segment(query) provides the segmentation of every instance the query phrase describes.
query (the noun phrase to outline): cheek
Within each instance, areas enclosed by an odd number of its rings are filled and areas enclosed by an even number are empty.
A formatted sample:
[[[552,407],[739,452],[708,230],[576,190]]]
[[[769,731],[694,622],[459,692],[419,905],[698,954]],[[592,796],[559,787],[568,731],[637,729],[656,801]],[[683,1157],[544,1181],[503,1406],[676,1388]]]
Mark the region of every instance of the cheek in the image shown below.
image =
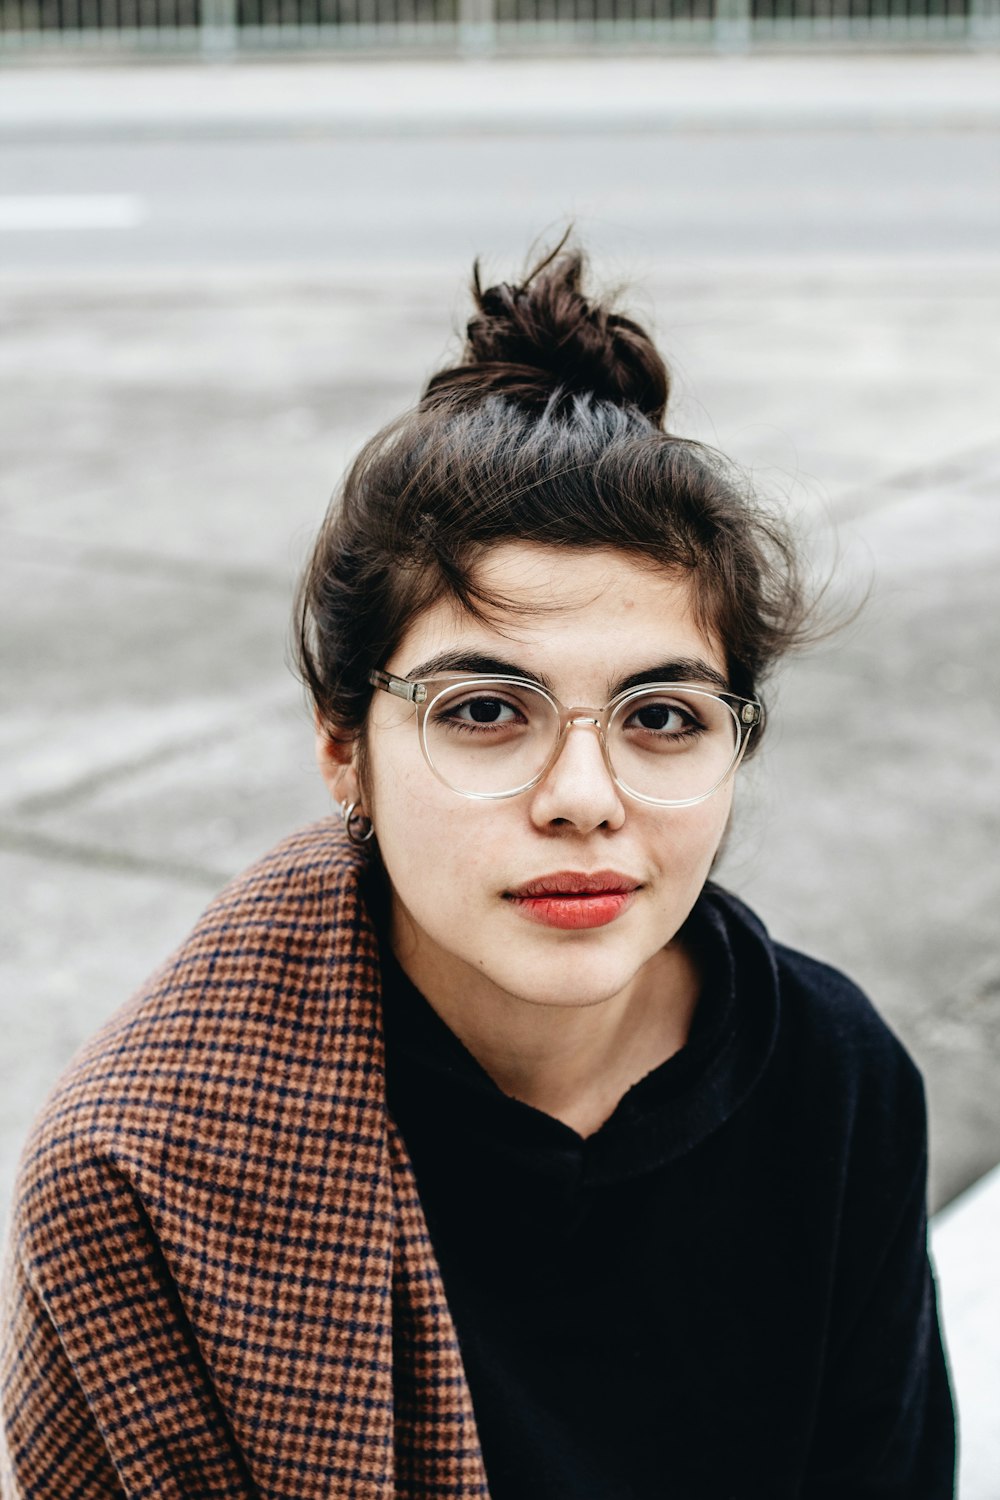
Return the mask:
[[[433,779],[422,763],[382,756],[370,767],[371,812],[385,869],[398,896],[414,914],[429,910],[454,912],[466,904],[472,891],[487,877],[498,846],[497,834],[484,827],[481,805],[461,799]]]
[[[709,862],[713,862],[718,848],[727,831],[732,811],[732,794],[727,790],[727,794],[709,800],[702,809],[693,809],[702,813],[697,831],[699,844]]]
[[[671,814],[668,823],[661,831],[662,866],[668,878],[672,873],[681,878],[704,880],[713,866],[728,826],[732,803],[731,795],[717,795],[706,802]]]

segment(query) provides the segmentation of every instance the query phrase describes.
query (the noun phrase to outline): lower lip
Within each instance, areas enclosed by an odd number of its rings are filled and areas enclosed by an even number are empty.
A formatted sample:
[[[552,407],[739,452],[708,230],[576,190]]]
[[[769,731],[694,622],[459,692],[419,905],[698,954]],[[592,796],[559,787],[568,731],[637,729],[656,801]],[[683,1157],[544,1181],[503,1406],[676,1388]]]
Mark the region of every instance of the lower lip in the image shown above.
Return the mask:
[[[545,926],[567,930],[577,930],[601,927],[612,922],[633,902],[635,891],[583,895],[507,898],[516,909],[529,920]]]

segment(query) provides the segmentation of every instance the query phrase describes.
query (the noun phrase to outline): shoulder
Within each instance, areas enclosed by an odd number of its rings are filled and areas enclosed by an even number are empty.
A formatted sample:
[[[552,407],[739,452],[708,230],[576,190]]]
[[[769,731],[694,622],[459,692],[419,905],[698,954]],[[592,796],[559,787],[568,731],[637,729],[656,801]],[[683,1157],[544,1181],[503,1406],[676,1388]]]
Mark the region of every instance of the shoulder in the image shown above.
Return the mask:
[[[751,950],[768,966],[775,989],[779,1019],[775,1060],[777,1071],[796,1095],[809,1100],[841,1131],[862,1118],[870,1125],[894,1136],[922,1141],[925,1129],[925,1102],[922,1076],[905,1045],[862,988],[838,968],[772,939],[761,919],[735,895],[713,886],[710,895],[720,908],[736,949]]]
[[[922,1115],[924,1107],[923,1079],[906,1046],[869,997],[853,980],[836,968],[783,944],[774,945],[781,992],[784,1028],[789,1045],[798,1057],[812,1056],[823,1063],[839,1084],[853,1097],[864,1091],[879,1093],[887,1110],[909,1109]]]
[[[374,937],[361,892],[361,869],[334,823],[326,820],[297,831],[236,877],[212,900],[181,944],[76,1056],[63,1078],[66,1084],[93,1071],[97,1058],[103,1066],[133,1058],[136,1043],[207,1040],[209,1036],[242,1036],[248,1045],[256,1022],[279,1028],[306,999],[314,999],[319,986],[335,985],[342,964],[371,955]],[[153,1073],[169,1059],[169,1050],[146,1054],[145,1066]],[[124,1081],[128,1071],[119,1066],[104,1074],[104,1082]]]
[[[68,1195],[99,1204],[103,1181],[126,1179],[141,1195],[163,1177],[168,1159],[174,1173],[188,1173],[192,1192],[203,1179],[222,1178],[248,1150],[266,1154],[303,1111],[327,1118],[346,1069],[375,1066],[378,1045],[376,942],[360,891],[360,866],[331,821],[310,826],[289,838],[232,882],[213,900],[181,946],[79,1052],[58,1081],[31,1130],[22,1157],[15,1208],[22,1231],[53,1215],[53,1205]],[[331,1008],[343,1024],[331,1025]]]

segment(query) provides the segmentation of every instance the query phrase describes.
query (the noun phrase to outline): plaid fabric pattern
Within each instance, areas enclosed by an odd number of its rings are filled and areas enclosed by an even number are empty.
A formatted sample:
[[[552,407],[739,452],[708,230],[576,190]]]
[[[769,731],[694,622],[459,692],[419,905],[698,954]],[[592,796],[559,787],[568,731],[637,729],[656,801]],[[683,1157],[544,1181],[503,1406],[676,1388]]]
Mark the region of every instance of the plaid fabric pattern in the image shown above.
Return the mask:
[[[461,1357],[406,1151],[386,1108],[377,945],[359,890],[360,855],[331,820],[292,836],[215,899],[183,947],[77,1056],[34,1127],[22,1163],[3,1288],[1,1494],[8,1500],[238,1500],[354,1500],[486,1497],[486,1479]]]

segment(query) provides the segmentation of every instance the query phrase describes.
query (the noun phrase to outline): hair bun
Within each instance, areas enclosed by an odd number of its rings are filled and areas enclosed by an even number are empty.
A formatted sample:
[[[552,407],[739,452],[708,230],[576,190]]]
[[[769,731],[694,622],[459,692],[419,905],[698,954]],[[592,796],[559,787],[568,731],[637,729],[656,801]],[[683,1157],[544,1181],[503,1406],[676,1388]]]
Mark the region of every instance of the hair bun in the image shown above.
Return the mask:
[[[528,409],[566,409],[575,397],[588,394],[599,401],[637,408],[659,426],[663,421],[669,393],[669,373],[647,333],[633,321],[587,299],[581,289],[586,261],[580,251],[563,252],[564,240],[516,285],[504,283],[482,289],[477,260],[474,271],[473,292],[477,310],[468,323],[463,362],[430,378],[420,404],[426,408],[446,403],[472,405],[490,394],[500,394]]]

